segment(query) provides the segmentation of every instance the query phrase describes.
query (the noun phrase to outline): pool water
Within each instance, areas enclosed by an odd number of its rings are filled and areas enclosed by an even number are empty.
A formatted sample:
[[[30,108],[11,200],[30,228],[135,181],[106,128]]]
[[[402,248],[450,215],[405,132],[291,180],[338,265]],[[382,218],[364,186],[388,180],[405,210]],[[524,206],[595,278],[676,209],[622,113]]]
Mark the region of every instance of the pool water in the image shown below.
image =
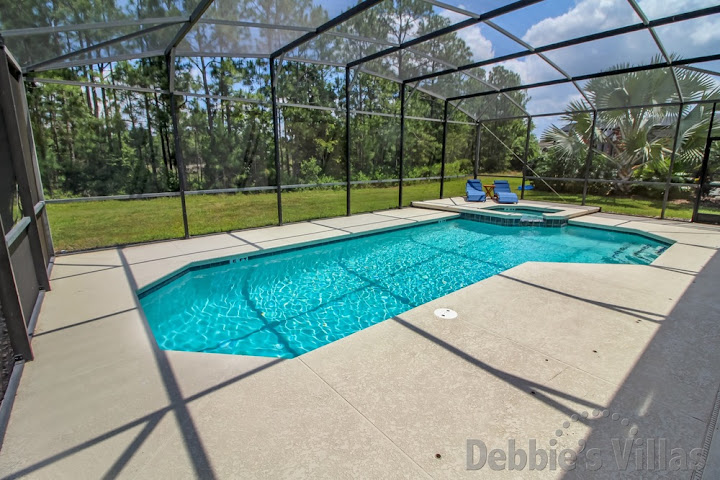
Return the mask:
[[[227,264],[192,270],[166,283],[140,294],[142,306],[159,346],[163,349],[290,358],[308,352],[420,305],[528,261],[636,264],[650,264],[668,245],[637,235],[583,227],[543,228],[508,227],[457,219],[417,226],[280,252]]]

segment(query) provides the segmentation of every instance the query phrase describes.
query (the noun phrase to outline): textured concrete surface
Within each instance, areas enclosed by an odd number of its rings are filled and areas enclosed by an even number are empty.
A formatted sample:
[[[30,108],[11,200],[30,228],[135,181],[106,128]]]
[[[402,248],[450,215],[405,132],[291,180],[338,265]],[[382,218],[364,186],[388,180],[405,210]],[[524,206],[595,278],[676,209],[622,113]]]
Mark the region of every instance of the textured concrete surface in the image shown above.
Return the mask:
[[[600,214],[586,215],[572,222],[636,229],[678,241],[650,266],[526,263],[292,360],[158,350],[133,291],[190,262],[340,236],[448,216],[441,212],[412,208],[58,257],[53,273],[53,291],[46,295],[33,343],[37,359],[26,365],[0,458],[0,478],[16,478],[691,478],[691,471],[660,469],[648,470],[634,444],[626,469],[619,468],[612,454],[613,441],[650,440],[687,453],[704,446],[720,381],[720,300],[716,294],[720,278],[720,228]],[[509,470],[509,460],[501,470],[467,470],[467,440],[481,440],[489,449],[508,449],[509,439],[526,452],[531,440],[550,457],[569,447],[580,454],[575,471],[554,468]],[[705,478],[719,478],[720,441],[712,441]],[[432,311],[449,306],[460,314],[456,320],[437,320]],[[600,452],[601,469],[589,471],[586,454],[594,449]]]

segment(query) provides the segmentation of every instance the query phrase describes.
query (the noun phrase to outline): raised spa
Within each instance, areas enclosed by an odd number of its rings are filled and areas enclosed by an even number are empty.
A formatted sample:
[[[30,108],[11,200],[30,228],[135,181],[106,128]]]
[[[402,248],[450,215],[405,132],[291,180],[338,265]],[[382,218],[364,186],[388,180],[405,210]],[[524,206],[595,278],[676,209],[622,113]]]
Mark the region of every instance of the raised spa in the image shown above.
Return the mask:
[[[485,208],[484,210],[496,211],[497,212],[522,214],[524,216],[542,218],[544,213],[556,213],[563,210],[556,209],[537,207],[497,205]]]
[[[668,245],[639,235],[575,226],[548,228],[505,227],[463,219],[455,219],[285,250],[219,260],[207,265],[192,265],[140,291],[139,296],[148,321],[161,349],[291,358],[310,351],[437,298],[528,261],[637,264],[650,264]]]

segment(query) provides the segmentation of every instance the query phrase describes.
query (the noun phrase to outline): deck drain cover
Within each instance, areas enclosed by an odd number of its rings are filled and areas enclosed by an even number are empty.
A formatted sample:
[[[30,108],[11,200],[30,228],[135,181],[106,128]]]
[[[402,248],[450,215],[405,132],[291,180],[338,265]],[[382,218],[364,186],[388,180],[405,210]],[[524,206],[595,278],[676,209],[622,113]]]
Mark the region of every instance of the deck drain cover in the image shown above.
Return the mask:
[[[444,319],[454,319],[458,316],[457,312],[448,308],[442,308],[434,310],[434,313],[436,317]]]

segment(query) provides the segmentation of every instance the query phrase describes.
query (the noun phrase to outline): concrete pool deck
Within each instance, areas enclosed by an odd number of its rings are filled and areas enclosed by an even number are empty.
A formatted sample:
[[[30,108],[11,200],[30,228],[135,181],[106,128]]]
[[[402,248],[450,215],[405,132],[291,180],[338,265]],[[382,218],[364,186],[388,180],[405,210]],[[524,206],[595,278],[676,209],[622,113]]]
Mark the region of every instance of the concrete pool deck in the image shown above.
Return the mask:
[[[708,448],[711,453],[703,478],[720,478],[720,437],[709,443],[720,378],[720,254],[720,228],[608,214],[586,215],[576,222],[638,230],[677,241],[650,266],[526,263],[291,360],[158,350],[144,319],[133,291],[191,262],[455,215],[416,207],[382,212],[57,257],[52,273],[52,291],[46,294],[33,340],[36,360],[26,364],[0,456],[0,477],[7,478],[487,478],[617,478],[617,468],[608,462],[594,473],[556,470],[466,470],[467,439],[482,440],[489,448],[507,448],[509,438],[526,451],[529,439],[536,439],[538,448],[578,448],[578,439],[604,448],[636,426],[638,439],[666,439],[669,448]],[[629,478],[691,478],[691,472],[655,471],[622,472]],[[456,320],[437,320],[432,311],[446,306],[459,312]]]

